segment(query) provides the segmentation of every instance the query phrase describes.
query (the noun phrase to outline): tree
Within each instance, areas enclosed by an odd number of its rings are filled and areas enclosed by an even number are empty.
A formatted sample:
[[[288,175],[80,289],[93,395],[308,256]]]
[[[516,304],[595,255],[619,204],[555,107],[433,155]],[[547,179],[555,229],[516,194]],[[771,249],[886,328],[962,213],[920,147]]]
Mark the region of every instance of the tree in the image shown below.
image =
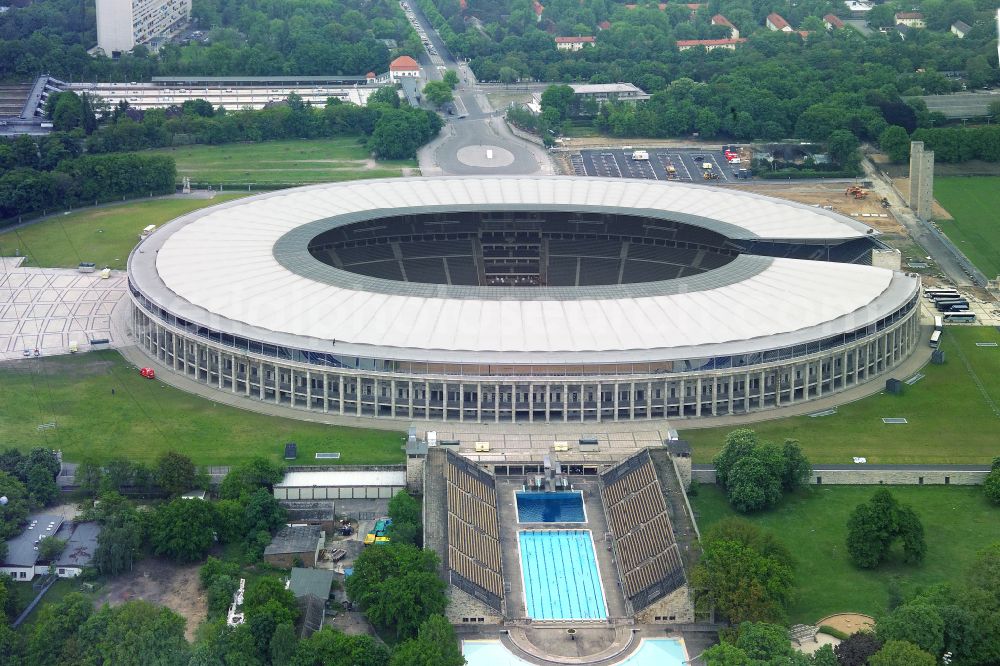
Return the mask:
[[[449,69],[444,72],[443,77],[443,81],[452,91],[456,88],[459,82],[458,74],[453,70]]]
[[[78,464],[75,474],[74,481],[84,493],[93,496],[97,494],[100,490],[103,473],[101,466],[96,462],[92,460],[85,460]]]
[[[141,557],[141,550],[144,538],[144,529],[145,521],[132,504],[116,493],[109,493],[101,496],[101,513],[96,517],[102,525],[102,529],[98,536],[98,544],[94,554],[93,565],[103,574],[113,576],[132,569],[135,560]]]
[[[852,513],[848,522],[847,548],[850,556],[855,565],[861,568],[876,568],[887,556],[891,546],[897,539],[902,539],[905,562],[918,563],[922,561],[926,551],[926,546],[922,525],[918,517],[911,507],[899,504],[888,490],[882,489],[874,494],[869,502],[858,505]]]
[[[750,512],[774,506],[780,499],[783,491],[791,491],[807,481],[811,473],[811,467],[795,440],[787,440],[780,451],[775,445],[759,442],[755,432],[749,429],[739,429],[728,433],[723,449],[714,459],[717,482],[725,489],[729,500],[733,507],[742,512]]]
[[[437,107],[440,107],[447,103],[452,101],[453,97],[451,88],[443,81],[430,81],[423,87],[423,94],[430,103]]]
[[[793,648],[788,638],[788,631],[783,625],[745,622],[739,626],[735,641],[721,643],[706,651],[703,658],[708,666],[762,666],[774,664],[780,664],[792,666],[805,666],[814,663],[809,657]]]
[[[759,442],[754,431],[750,429],[737,429],[727,434],[725,443],[722,449],[715,457],[713,461],[716,471],[716,482],[725,489],[727,487],[729,472],[738,460],[751,454]]]
[[[865,632],[858,632],[851,635],[833,649],[842,666],[866,666],[870,657],[876,653],[882,646],[882,642],[873,634]]]
[[[238,499],[249,496],[262,487],[271,493],[274,484],[280,481],[284,475],[284,466],[262,457],[256,457],[232,467],[220,485],[220,496],[224,499]]]
[[[540,102],[543,113],[551,109],[555,116],[557,122],[567,119],[572,113],[575,97],[575,93],[570,85],[551,85],[542,94]]]
[[[264,531],[270,533],[286,522],[287,513],[270,492],[260,488],[249,497],[244,514],[244,529],[249,533]]]
[[[914,601],[902,605],[876,624],[876,636],[886,644],[892,641],[906,641],[915,645],[925,651],[938,655],[944,651],[945,631],[944,621],[939,611],[931,604],[919,601]]]
[[[272,666],[287,666],[290,662],[295,652],[298,640],[292,623],[285,622],[278,625],[275,629],[270,641],[270,656]]]
[[[49,471],[44,465],[36,464],[30,468],[27,475],[26,484],[32,505],[43,507],[55,503],[59,496],[59,489]]]
[[[781,480],[783,492],[791,492],[808,482],[812,474],[811,464],[802,452],[797,440],[786,439],[782,449],[782,471]]]
[[[168,608],[140,600],[135,600],[113,607],[106,605],[87,619],[79,629],[79,638],[86,656],[82,663],[120,664],[124,666],[143,666],[149,664],[161,666],[187,666],[190,655],[189,647],[184,635],[185,619]]]
[[[924,651],[910,642],[893,640],[886,642],[882,648],[869,659],[868,666],[935,666],[936,662],[934,655]]]
[[[510,67],[504,66],[499,68],[499,73],[498,77],[500,82],[506,85],[518,82],[519,76],[518,71]]]
[[[239,501],[226,499],[215,502],[216,530],[220,543],[237,543],[245,537],[245,507]]]
[[[984,481],[984,492],[989,501],[995,504],[1000,504],[1000,456],[993,460],[990,472]]]
[[[422,542],[421,527],[421,504],[414,500],[405,490],[397,493],[390,501],[388,505],[388,514],[392,521],[389,532],[389,536],[393,540],[420,546]]]
[[[366,549],[356,560],[352,576],[348,578],[345,585],[349,597],[360,606],[372,624],[381,629],[392,632],[400,640],[413,637],[424,619],[433,614],[442,614],[447,603],[444,593],[444,583],[437,574],[437,557],[433,552],[421,550],[411,545],[392,542],[386,546]]]
[[[360,664],[367,666],[389,666],[389,652],[383,643],[368,635],[350,636],[330,627],[326,627],[299,642],[290,666],[356,666]]]
[[[176,452],[171,451],[163,454],[158,458],[154,473],[157,485],[172,496],[179,495],[190,490],[195,487],[197,472],[195,465],[189,457]]]
[[[38,554],[41,561],[52,563],[65,549],[67,544],[67,540],[60,539],[53,536],[42,537],[38,544]]]
[[[203,558],[214,541],[213,532],[215,518],[212,505],[208,502],[195,499],[183,499],[179,498],[159,507],[153,516],[150,528],[150,542],[156,554],[163,555],[182,562],[193,562]]]
[[[711,608],[734,624],[745,622],[779,622],[783,620],[785,606],[792,595],[793,571],[787,551],[782,547],[772,547],[771,538],[762,536],[758,528],[743,521],[725,521],[720,526],[707,532],[703,539],[703,553],[692,574],[692,581],[696,594],[696,603],[703,608]]]
[[[910,146],[910,138],[905,129],[897,125],[893,125],[885,129],[879,137],[879,145],[882,150],[888,157],[891,162],[898,163],[904,162],[909,158]]]
[[[0,472],[0,496],[8,498],[6,504],[0,503],[0,540],[5,540],[17,535],[21,532],[21,526],[28,514],[28,493],[23,483],[9,473]]]
[[[370,95],[367,102],[367,106],[372,107],[380,105],[396,108],[400,108],[400,101],[398,92],[394,84],[391,86],[383,86]]]
[[[273,577],[267,577],[259,579],[249,586],[245,594],[244,605],[248,611],[258,608],[262,608],[272,602],[289,613],[294,620],[298,614],[298,608],[294,594],[284,586],[280,579]]]
[[[79,629],[93,613],[93,603],[81,594],[71,591],[61,601],[42,605],[37,611],[37,616],[26,641],[26,653],[30,664],[55,664],[66,665],[83,663],[83,654],[84,647],[77,635]]]
[[[466,663],[458,644],[454,629],[447,619],[440,615],[431,615],[419,628],[417,638],[405,642],[396,649],[391,660],[391,666],[462,666]]]
[[[384,109],[378,119],[368,143],[369,148],[376,156],[386,159],[401,159],[414,157],[418,148],[440,132],[442,121],[437,114],[419,109],[401,109]]]
[[[833,160],[844,168],[853,169],[857,168],[860,158],[858,154],[859,143],[856,136],[851,131],[841,129],[832,131],[827,139],[828,151]]]
[[[75,92],[68,91],[57,93],[50,98],[47,103],[48,112],[53,124],[54,129],[58,131],[70,131],[82,125],[82,115],[83,107],[79,96]]]

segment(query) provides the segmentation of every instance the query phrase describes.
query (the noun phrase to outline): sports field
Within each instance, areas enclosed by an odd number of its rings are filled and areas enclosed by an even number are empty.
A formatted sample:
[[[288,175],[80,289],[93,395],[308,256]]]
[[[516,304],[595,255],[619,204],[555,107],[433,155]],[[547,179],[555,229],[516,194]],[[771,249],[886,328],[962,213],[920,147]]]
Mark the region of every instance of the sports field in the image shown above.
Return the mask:
[[[18,229],[0,232],[0,256],[13,256],[16,251],[27,257],[27,266],[52,268],[57,267],[75,267],[82,261],[95,262],[98,266],[124,270],[129,252],[136,245],[140,231],[149,224],[160,225],[176,217],[194,210],[242,196],[242,194],[218,194],[213,199],[167,198],[144,200],[92,208],[51,217]]]
[[[883,393],[840,407],[835,415],[812,418],[806,416],[778,419],[749,425],[764,439],[780,443],[786,438],[798,439],[812,463],[850,463],[854,456],[866,457],[869,463],[987,463],[1000,453],[1000,347],[976,347],[975,342],[1000,342],[1000,332],[991,327],[946,327],[942,345],[947,362],[941,366],[929,365],[922,370],[926,377],[906,389],[901,397]],[[709,463],[721,447],[726,434],[734,427],[707,429],[684,429],[681,436],[692,443],[694,462]],[[903,417],[909,422],[904,425],[888,425],[881,422],[883,417]]]
[[[187,176],[198,186],[211,186],[240,187],[245,191],[248,185],[267,187],[284,186],[374,178],[394,177],[417,174],[416,160],[374,161],[356,137],[333,139],[276,141],[247,144],[199,145],[161,149],[150,152],[172,156],[176,162],[178,179]]]
[[[388,464],[404,462],[402,432],[354,429],[267,416],[221,405],[142,377],[114,350],[0,363],[0,444],[27,450],[36,445],[61,449],[68,460],[76,462],[89,457],[99,461],[119,456],[150,463],[164,451],[175,450],[190,456],[198,465],[231,465],[249,457],[261,455],[279,460],[285,442],[297,442],[300,464],[313,464],[315,452],[341,452],[340,464]],[[56,426],[39,430],[38,426],[52,423]]]
[[[995,213],[1000,207],[1000,177],[944,177],[935,179],[934,194],[939,203],[953,216],[954,220],[939,220],[938,225],[955,245],[990,279],[1000,274],[1000,221]]]
[[[899,557],[872,571],[857,570],[848,559],[845,545],[847,520],[856,505],[869,499],[878,486],[824,486],[810,486],[787,498],[774,510],[748,517],[752,521],[773,532],[788,546],[796,560],[796,597],[790,606],[789,619],[792,623],[814,623],[826,615],[838,612],[857,612],[876,615],[886,608],[891,580],[896,577],[904,592],[912,592],[915,588],[959,579],[980,549],[1000,540],[1000,510],[985,501],[981,487],[931,486],[893,486],[888,488],[898,500],[913,507],[923,523],[928,548],[925,561],[919,566],[904,565]],[[703,534],[716,520],[735,514],[716,486],[700,486],[697,496],[691,499]]]

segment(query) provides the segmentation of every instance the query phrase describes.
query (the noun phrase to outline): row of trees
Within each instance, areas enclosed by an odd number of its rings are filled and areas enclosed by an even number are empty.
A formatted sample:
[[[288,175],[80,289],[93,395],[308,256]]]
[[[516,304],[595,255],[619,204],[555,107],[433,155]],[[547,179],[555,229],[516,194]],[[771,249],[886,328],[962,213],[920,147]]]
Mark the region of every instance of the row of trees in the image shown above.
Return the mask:
[[[0,168],[0,219],[13,217],[37,211],[56,210],[103,201],[174,192],[177,169],[172,158],[158,155],[91,155],[73,156],[80,152],[72,139],[64,136],[50,137],[37,142],[25,134],[12,141],[0,140],[0,165],[12,165],[5,170]]]
[[[782,498],[783,494],[793,491],[809,480],[812,469],[796,440],[786,440],[782,447],[761,441],[752,429],[739,429],[728,433],[723,449],[714,459],[717,483],[724,489],[730,502],[735,509],[743,513],[747,513],[772,507]]]
[[[385,72],[389,63],[389,52],[381,39],[399,40],[402,51],[416,56],[422,45],[395,1],[383,0],[359,4],[341,0],[296,1],[278,4],[264,1],[206,0],[194,4],[193,16],[207,36],[186,44],[165,44],[155,55],[142,46],[118,59],[91,56],[87,52],[96,42],[95,6],[82,0],[53,0],[14,8],[0,16],[0,80],[24,81],[44,71],[64,80],[140,81],[156,75],[235,75],[246,76],[364,74],[369,71]]]

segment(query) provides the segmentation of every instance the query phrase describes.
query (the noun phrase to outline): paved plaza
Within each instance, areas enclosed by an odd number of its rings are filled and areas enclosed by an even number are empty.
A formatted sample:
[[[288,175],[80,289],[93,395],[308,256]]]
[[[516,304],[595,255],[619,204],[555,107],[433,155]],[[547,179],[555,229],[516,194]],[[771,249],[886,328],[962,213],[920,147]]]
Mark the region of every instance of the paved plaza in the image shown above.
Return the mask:
[[[114,307],[126,294],[127,279],[124,272],[113,272],[109,278],[103,280],[98,273],[81,273],[72,269],[21,268],[19,260],[0,259],[0,360],[22,358],[26,349],[31,356],[37,348],[41,355],[65,354],[70,352],[70,344],[75,341],[81,352],[91,350],[91,340],[108,339],[114,345],[111,327],[111,314]]]

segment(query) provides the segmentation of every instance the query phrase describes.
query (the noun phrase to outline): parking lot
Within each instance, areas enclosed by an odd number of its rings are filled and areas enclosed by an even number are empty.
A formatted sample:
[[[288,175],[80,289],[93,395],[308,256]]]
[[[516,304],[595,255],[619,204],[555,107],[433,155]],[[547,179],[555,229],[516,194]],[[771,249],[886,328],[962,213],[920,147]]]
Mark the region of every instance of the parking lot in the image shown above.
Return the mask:
[[[743,180],[746,175],[739,173],[740,165],[729,165],[722,151],[711,151],[688,149],[623,147],[618,149],[585,150],[570,156],[570,163],[576,175],[621,178],[632,178],[722,184]],[[633,153],[638,150],[648,152],[648,160],[633,159]],[[714,174],[717,178],[705,179],[705,173]],[[712,169],[705,169],[704,164],[710,164]]]

